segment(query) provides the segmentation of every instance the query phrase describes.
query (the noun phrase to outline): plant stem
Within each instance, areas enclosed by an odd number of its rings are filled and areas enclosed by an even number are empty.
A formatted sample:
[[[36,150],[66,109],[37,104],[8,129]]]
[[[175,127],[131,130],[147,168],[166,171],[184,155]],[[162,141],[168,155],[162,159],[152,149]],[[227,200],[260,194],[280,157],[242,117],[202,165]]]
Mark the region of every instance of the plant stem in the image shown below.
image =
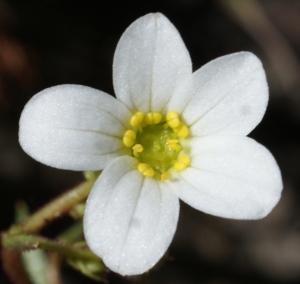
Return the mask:
[[[54,252],[57,252],[68,257],[73,258],[83,259],[95,261],[99,261],[99,258],[88,249],[86,248],[76,246],[60,241],[56,241],[50,240],[46,238],[34,235],[15,235],[13,236],[5,234],[2,237],[2,245],[6,248],[10,250],[18,251],[34,249],[42,249]]]
[[[69,211],[77,204],[85,199],[88,195],[93,185],[95,180],[90,179],[84,182],[74,188],[63,194],[58,197],[33,214],[28,219],[21,223],[12,226],[8,233],[13,234],[30,234],[35,233],[42,229],[45,225],[67,213]]]

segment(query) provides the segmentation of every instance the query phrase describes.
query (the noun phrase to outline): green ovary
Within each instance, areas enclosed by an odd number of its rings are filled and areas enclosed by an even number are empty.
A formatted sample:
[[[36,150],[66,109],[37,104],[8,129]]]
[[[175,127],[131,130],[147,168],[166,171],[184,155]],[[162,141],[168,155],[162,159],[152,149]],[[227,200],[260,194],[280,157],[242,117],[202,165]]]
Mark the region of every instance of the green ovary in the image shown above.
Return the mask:
[[[176,135],[172,129],[168,127],[166,129],[165,124],[162,123],[154,125],[150,125],[143,128],[143,131],[138,133],[136,139],[136,143],[143,145],[143,151],[138,155],[138,159],[141,163],[145,163],[149,165],[156,171],[163,173],[167,171],[175,162],[181,147],[179,147],[175,150],[173,150],[168,148],[168,140],[176,139]]]

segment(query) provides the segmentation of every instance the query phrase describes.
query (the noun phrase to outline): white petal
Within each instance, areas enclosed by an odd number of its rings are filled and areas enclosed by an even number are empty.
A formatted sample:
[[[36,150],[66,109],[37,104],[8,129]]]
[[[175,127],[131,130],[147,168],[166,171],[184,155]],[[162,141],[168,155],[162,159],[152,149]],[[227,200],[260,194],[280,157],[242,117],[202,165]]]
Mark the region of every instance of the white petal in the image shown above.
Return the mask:
[[[192,73],[190,56],[178,32],[165,16],[159,13],[154,13],[140,18],[130,25],[121,37],[116,50],[114,58],[113,71],[114,87],[117,98],[121,100],[130,110],[134,111],[139,110],[144,112],[153,111],[162,111],[166,106],[172,95],[186,80]]]
[[[280,197],[282,188],[282,183],[280,171],[275,160],[268,150],[253,140],[247,137],[231,136],[221,136],[213,135],[201,138],[195,138],[191,140],[191,166],[185,170],[179,173],[179,178],[174,182],[174,186],[178,191],[179,197],[188,204],[197,209],[210,214],[222,217],[237,219],[258,219],[267,215],[277,203]]]
[[[44,90],[32,97],[23,110],[20,121],[19,139],[24,151],[37,160],[45,164],[58,168],[74,170],[100,170],[110,161],[114,158],[120,155],[125,151],[122,142],[122,136],[128,125],[130,114],[124,105],[109,95],[98,90],[83,86],[75,85],[62,85],[50,88]]]
[[[254,129],[261,120],[265,112],[268,100],[268,88],[265,73],[260,61],[254,54],[247,52],[242,52],[218,58],[210,62],[194,73],[194,94],[192,99],[183,112],[183,116],[187,124],[191,126],[190,130],[193,135],[202,136],[213,133],[224,134],[239,134],[246,135]]]
[[[138,162],[135,158],[124,156],[116,159],[109,164],[102,173],[95,184],[88,198],[84,219],[84,227],[85,237],[88,245],[93,252],[103,259],[106,265],[112,270],[123,275],[129,275],[140,274],[150,269],[163,255],[167,249],[173,237],[177,225],[179,206],[179,202],[178,197],[169,190],[161,190],[158,181],[151,178],[145,178],[136,170]]]

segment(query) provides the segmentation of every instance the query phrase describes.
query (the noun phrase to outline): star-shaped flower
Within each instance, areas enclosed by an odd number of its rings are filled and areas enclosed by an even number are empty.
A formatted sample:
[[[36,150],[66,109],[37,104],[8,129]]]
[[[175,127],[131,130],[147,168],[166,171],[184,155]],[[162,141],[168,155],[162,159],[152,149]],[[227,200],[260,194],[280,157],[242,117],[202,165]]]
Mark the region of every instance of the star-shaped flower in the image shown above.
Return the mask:
[[[137,19],[123,34],[116,49],[113,66],[113,82],[117,99],[103,92],[87,87],[75,85],[61,85],[44,90],[33,97],[25,107],[20,120],[20,142],[24,150],[36,160],[51,166],[63,169],[91,171],[104,169],[95,183],[88,199],[84,219],[84,229],[86,240],[91,250],[100,257],[110,269],[124,275],[140,274],[151,268],[165,253],[174,235],[179,215],[179,198],[198,210],[221,217],[237,219],[258,219],[267,215],[279,200],[282,188],[281,174],[275,160],[268,150],[247,136],[263,118],[268,100],[268,88],[263,67],[259,59],[250,52],[242,52],[225,56],[212,61],[193,73],[189,54],[178,32],[165,16],[156,12]]]

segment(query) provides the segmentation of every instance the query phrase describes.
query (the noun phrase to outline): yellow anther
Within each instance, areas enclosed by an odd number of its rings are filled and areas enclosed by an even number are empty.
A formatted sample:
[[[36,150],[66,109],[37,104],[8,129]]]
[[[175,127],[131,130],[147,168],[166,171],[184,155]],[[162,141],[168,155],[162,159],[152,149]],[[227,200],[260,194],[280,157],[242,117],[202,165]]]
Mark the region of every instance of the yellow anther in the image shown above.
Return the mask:
[[[177,171],[181,171],[187,167],[189,166],[190,162],[190,158],[187,156],[183,156],[181,157],[175,162],[174,167]]]
[[[138,112],[136,113],[131,117],[130,121],[130,125],[133,126],[137,126],[142,122],[144,118],[144,114],[142,112]]]
[[[135,141],[136,137],[136,133],[132,130],[128,130],[124,133],[123,140],[123,144],[127,147],[132,147]]]
[[[179,149],[180,145],[179,147],[179,141],[176,139],[171,139],[167,141],[167,145],[168,149],[172,150],[176,150]]]
[[[178,127],[180,123],[180,121],[177,113],[175,112],[168,112],[166,116],[166,118],[168,125],[172,128]]]
[[[179,126],[175,128],[174,129],[174,130],[177,134],[179,138],[185,138],[187,137],[189,133],[189,129],[181,122],[180,122]]]
[[[166,173],[162,173],[161,176],[161,181],[163,181],[169,179],[170,175],[169,173],[165,172]]]
[[[139,153],[143,151],[143,146],[141,144],[137,144],[133,146],[132,149],[134,151]]]
[[[186,127],[188,126],[183,125],[180,130],[179,130],[177,134],[178,136],[178,137],[182,138],[186,138],[188,136],[189,132],[188,128]]]
[[[150,112],[148,113],[147,113],[144,119],[144,121],[148,124],[157,124],[161,121],[162,117],[162,115],[160,113],[156,112]]]
[[[134,157],[138,158],[140,152],[141,153],[143,150],[143,146],[141,144],[137,144],[132,147]]]
[[[141,172],[144,176],[149,177],[153,177],[155,173],[152,167],[145,163],[140,163],[137,168],[139,172]]]
[[[166,142],[169,144],[173,144],[172,143],[178,144],[179,143],[178,139],[170,139]]]

